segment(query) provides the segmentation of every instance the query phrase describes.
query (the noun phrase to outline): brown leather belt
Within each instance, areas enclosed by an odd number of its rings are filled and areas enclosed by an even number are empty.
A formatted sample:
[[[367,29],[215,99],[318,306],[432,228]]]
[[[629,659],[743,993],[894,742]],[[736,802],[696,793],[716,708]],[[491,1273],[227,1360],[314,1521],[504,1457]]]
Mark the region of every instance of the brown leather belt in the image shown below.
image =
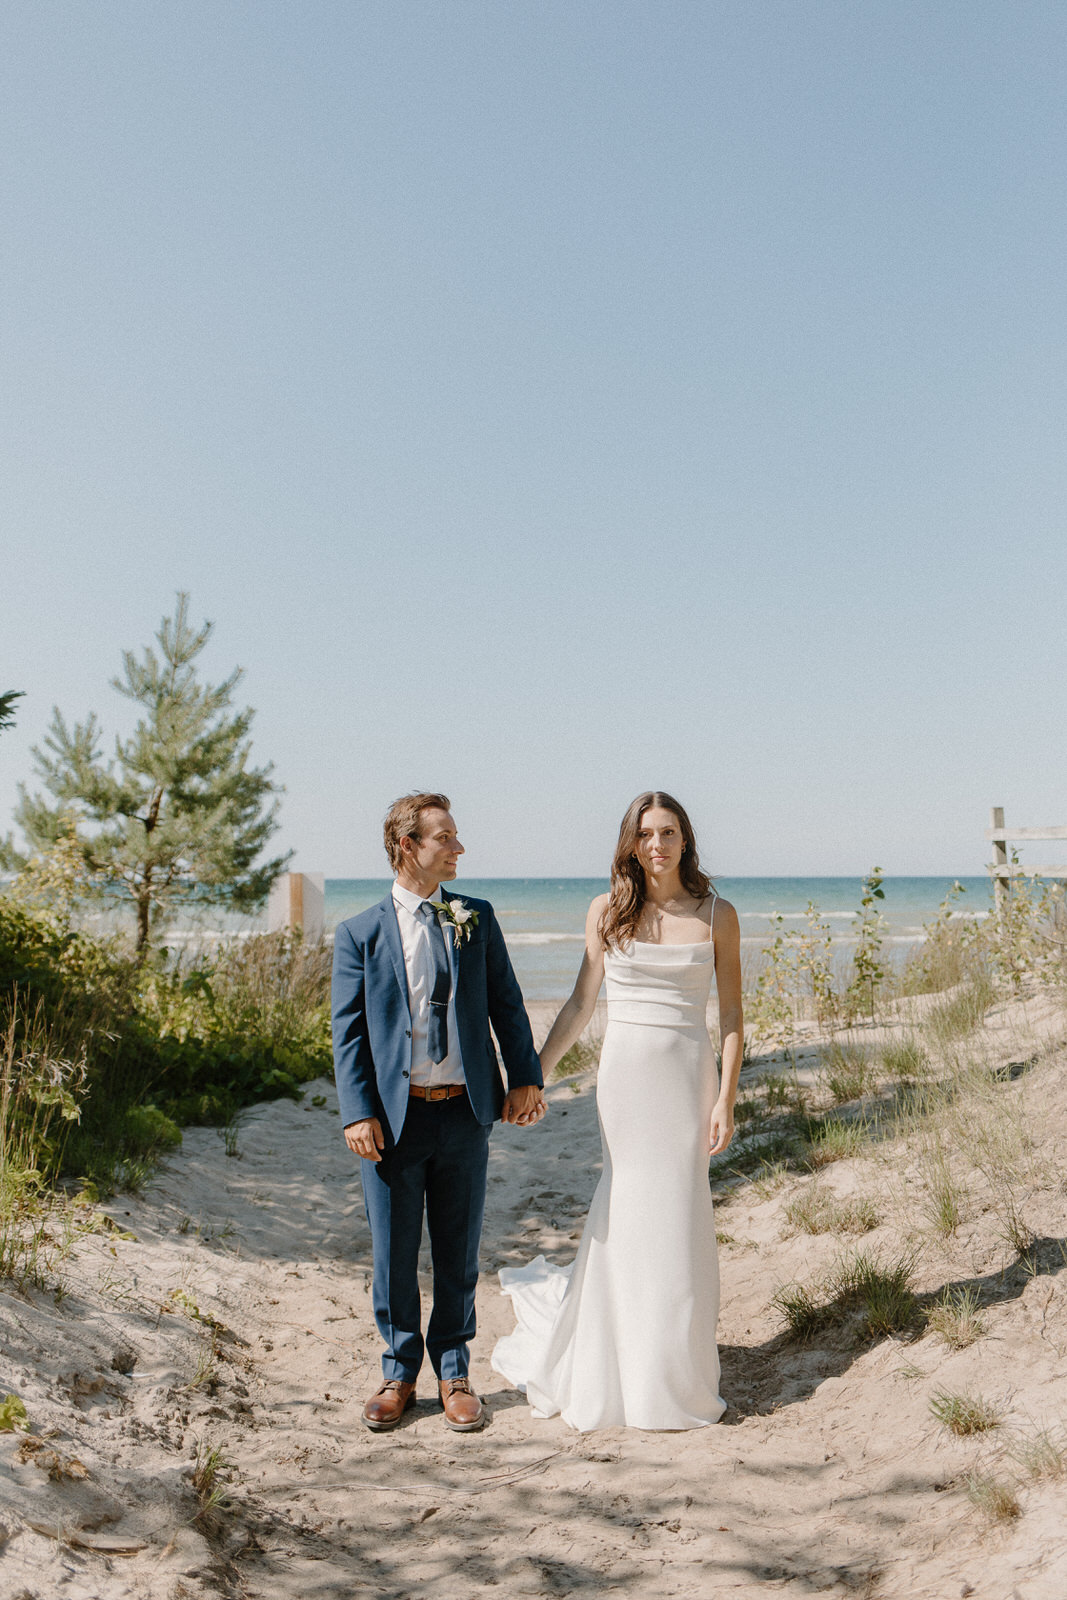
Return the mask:
[[[412,1085],[409,1090],[410,1097],[424,1101],[437,1102],[448,1100],[462,1096],[466,1093],[465,1085],[449,1085],[438,1087],[427,1087]]]

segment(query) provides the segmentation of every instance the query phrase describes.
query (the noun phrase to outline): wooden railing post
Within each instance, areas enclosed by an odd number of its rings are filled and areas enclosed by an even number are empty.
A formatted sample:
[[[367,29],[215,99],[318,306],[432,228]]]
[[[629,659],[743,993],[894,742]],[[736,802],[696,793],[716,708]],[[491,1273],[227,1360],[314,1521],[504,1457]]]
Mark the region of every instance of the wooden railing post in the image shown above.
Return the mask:
[[[1006,912],[1014,878],[1021,875],[1036,879],[1067,880],[1067,866],[1059,863],[1047,864],[1020,864],[1017,857],[1009,859],[1008,841],[1067,841],[1067,826],[1007,828],[1004,822],[1004,811],[1002,807],[992,807],[991,812],[991,826],[986,833],[987,839],[993,844],[994,858],[988,867],[994,882],[996,912],[999,917]]]
[[[271,887],[268,904],[268,930],[273,931],[302,929],[304,939],[313,942],[321,938],[324,930],[324,876],[320,874],[303,874],[290,872],[281,874]]]
[[[1005,910],[1008,891],[1007,879],[999,875],[994,877],[994,886],[995,908],[998,918],[1002,916]],[[993,866],[1008,866],[1007,842],[1003,839],[994,839],[993,843],[994,857]],[[991,808],[991,830],[1003,830],[1005,826],[1003,807],[995,806]]]

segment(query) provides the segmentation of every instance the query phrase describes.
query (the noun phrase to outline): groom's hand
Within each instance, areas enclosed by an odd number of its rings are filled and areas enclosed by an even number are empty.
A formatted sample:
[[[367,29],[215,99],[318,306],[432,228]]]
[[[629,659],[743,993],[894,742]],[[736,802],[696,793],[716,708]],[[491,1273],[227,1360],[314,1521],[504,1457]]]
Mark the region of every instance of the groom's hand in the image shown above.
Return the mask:
[[[547,1112],[547,1106],[543,1096],[543,1092],[538,1086],[523,1086],[509,1091],[504,1101],[501,1116],[502,1121],[523,1126],[531,1126],[540,1120]]]
[[[380,1121],[373,1117],[347,1125],[344,1130],[345,1142],[351,1151],[361,1157],[375,1163],[380,1162],[385,1143]]]

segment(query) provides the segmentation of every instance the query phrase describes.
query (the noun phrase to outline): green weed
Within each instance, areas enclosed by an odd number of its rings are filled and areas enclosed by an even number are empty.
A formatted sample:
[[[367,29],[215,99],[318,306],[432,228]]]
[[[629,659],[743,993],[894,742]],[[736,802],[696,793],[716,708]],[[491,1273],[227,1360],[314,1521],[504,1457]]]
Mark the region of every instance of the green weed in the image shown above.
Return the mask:
[[[911,1035],[883,1047],[881,1057],[883,1070],[890,1079],[906,1083],[922,1078],[928,1073],[930,1064],[928,1054],[920,1042]]]
[[[811,1122],[808,1143],[808,1165],[816,1169],[840,1160],[852,1158],[861,1154],[869,1143],[870,1128],[865,1119],[846,1120],[835,1116],[829,1116],[819,1121]]]
[[[962,1349],[974,1343],[986,1330],[985,1320],[981,1312],[978,1291],[972,1287],[949,1287],[944,1289],[941,1295],[927,1313],[927,1324],[953,1349]]]
[[[968,1436],[993,1429],[999,1426],[1002,1420],[1001,1413],[990,1402],[979,1396],[951,1393],[941,1389],[930,1398],[930,1412],[946,1428],[958,1436]]]

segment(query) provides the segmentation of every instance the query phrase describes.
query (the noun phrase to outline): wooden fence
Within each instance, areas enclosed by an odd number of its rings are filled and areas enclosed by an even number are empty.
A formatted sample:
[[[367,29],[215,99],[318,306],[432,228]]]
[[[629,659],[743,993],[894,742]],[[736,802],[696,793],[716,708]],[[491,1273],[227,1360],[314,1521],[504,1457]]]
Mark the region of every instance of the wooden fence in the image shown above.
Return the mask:
[[[1056,826],[1041,828],[1006,828],[1003,807],[992,807],[991,812],[991,825],[985,835],[993,844],[994,861],[987,868],[994,880],[995,903],[998,914],[1003,910],[1011,879],[1018,876],[1032,876],[1044,878],[1067,879],[1067,865],[1026,865],[1009,860],[1008,844],[1030,841],[1067,840],[1067,826]]]

